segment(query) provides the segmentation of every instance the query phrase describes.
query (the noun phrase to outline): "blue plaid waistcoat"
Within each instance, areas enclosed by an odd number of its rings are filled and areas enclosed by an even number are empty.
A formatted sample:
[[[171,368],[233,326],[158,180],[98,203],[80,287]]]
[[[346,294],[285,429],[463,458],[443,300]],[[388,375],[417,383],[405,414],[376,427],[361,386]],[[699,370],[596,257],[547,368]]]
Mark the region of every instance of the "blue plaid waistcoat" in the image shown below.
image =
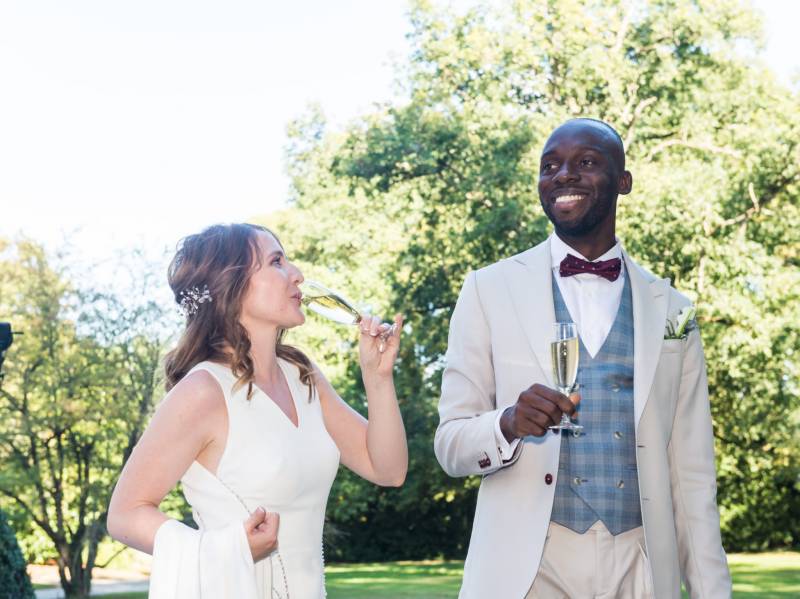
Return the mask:
[[[636,457],[633,389],[634,339],[632,300],[629,279],[626,275],[619,309],[612,327],[599,352],[592,359],[581,341],[577,381],[580,385],[581,400],[576,421],[585,427],[576,438],[570,430],[562,432],[559,467],[551,520],[579,533],[585,532],[599,519],[614,536],[642,525]],[[559,323],[572,321],[555,279],[553,289],[555,313]]]

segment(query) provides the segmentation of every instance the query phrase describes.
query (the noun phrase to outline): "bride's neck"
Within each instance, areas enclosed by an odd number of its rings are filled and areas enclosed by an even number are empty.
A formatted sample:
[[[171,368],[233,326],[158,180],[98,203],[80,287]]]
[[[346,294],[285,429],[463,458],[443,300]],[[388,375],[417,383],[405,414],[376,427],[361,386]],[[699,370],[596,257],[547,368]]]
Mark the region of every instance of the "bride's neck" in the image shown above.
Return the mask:
[[[278,334],[277,330],[259,330],[261,331],[249,332],[251,343],[250,354],[253,360],[255,379],[263,384],[278,382],[280,375],[280,369],[278,364],[276,351]]]

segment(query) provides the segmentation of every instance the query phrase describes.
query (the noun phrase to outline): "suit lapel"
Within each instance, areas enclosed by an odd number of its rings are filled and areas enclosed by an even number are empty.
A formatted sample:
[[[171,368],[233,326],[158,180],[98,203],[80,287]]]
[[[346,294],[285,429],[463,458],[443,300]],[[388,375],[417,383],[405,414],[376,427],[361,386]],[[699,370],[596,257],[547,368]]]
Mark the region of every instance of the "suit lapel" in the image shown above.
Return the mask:
[[[552,335],[552,324],[555,320],[552,292],[551,257],[549,239],[525,252],[510,259],[504,273],[517,319],[525,333],[531,349],[548,381],[549,386],[553,386],[550,358],[550,343]]]
[[[668,303],[668,280],[664,279],[648,280],[641,268],[623,251],[627,274],[630,278],[633,307],[634,333],[634,400],[635,424],[637,428],[649,396],[660,354],[666,322]]]

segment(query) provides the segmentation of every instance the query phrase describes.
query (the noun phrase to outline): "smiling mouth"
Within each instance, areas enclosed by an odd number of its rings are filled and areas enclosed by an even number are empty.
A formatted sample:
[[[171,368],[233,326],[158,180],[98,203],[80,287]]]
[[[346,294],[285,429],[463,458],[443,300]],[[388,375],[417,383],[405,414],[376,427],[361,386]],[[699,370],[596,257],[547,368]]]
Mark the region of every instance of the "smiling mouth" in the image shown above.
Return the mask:
[[[562,195],[555,198],[554,203],[557,204],[561,204],[576,203],[586,198],[588,196],[585,194],[570,194],[566,195]]]

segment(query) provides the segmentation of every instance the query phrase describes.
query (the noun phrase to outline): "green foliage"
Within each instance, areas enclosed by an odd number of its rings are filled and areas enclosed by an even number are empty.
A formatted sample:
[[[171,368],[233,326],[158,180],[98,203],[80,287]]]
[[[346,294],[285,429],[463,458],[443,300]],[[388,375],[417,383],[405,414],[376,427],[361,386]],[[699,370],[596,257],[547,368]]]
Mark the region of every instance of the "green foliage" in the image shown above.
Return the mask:
[[[19,530],[31,534],[27,541],[33,557],[55,558],[65,593],[68,597],[87,597],[91,584],[91,569],[96,565],[98,545],[106,537],[105,520],[109,498],[118,474],[139,437],[160,387],[156,375],[164,342],[163,331],[170,330],[159,307],[150,301],[141,290],[118,296],[73,286],[71,275],[36,244],[25,240],[0,246],[0,310],[23,335],[16,337],[4,363],[5,378],[0,382],[0,460],[4,465],[0,480],[0,502],[11,511]],[[145,291],[150,281],[145,278],[139,281]]]
[[[34,595],[30,581],[26,571],[26,564],[21,552],[15,535],[8,522],[4,513],[0,509],[0,599],[33,599]]]
[[[549,226],[537,202],[538,153],[550,131],[568,117],[591,116],[611,122],[624,138],[635,191],[620,200],[617,232],[632,255],[657,274],[667,277],[696,300],[707,353],[719,470],[719,492],[725,545],[731,550],[786,546],[800,543],[800,455],[798,451],[798,336],[800,324],[800,233],[800,103],[797,92],[780,86],[751,53],[760,42],[760,22],[747,6],[732,0],[577,1],[515,0],[496,10],[478,9],[456,15],[418,1],[412,10],[413,51],[402,80],[409,92],[409,101],[367,113],[343,131],[328,131],[319,113],[295,124],[288,158],[295,185],[293,206],[269,219],[307,275],[347,292],[383,314],[401,311],[408,317],[396,380],[410,441],[411,463],[407,484],[399,490],[379,490],[349,474],[339,475],[327,516],[346,541],[328,549],[340,560],[464,555],[478,480],[444,477],[433,458],[432,443],[449,316],[466,272],[531,247],[546,237]],[[294,337],[328,370],[343,398],[363,411],[364,396],[358,373],[353,334],[315,319]]]

